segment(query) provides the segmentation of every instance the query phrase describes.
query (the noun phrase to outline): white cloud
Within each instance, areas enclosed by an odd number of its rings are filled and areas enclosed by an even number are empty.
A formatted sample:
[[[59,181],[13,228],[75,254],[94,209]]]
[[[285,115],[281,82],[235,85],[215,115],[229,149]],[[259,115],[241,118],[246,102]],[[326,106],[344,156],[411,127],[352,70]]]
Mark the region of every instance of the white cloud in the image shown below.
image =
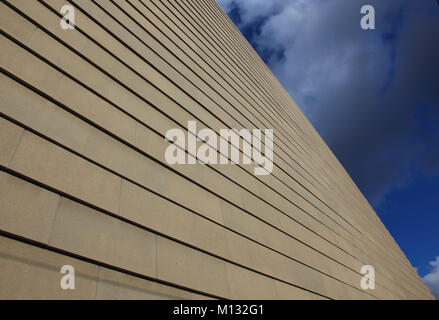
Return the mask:
[[[281,0],[269,0],[271,1],[263,0],[218,0],[219,5],[223,8],[224,11],[229,12],[234,6],[238,6],[240,11],[241,19],[241,27],[254,22],[258,18],[270,16],[274,13],[281,10],[285,7],[285,3],[289,4],[289,1]],[[296,1],[305,1],[303,0],[293,0]]]
[[[430,262],[429,263],[432,268],[432,271],[428,274],[423,277],[423,280],[435,297],[439,300],[439,256],[437,256],[435,260]]]
[[[430,167],[431,175],[439,173],[439,162],[435,156],[439,151],[439,140],[432,134],[413,137],[420,124],[414,115],[419,107],[427,104],[436,106],[439,98],[439,89],[437,79],[439,46],[434,32],[439,26],[439,19],[431,14],[431,3],[406,0],[398,2],[375,0],[352,1],[348,0],[217,0],[226,12],[238,8],[240,19],[240,30],[253,25],[252,43],[264,56],[270,68],[331,148],[372,203],[377,204],[395,187],[409,183],[412,168]],[[375,7],[377,27],[374,31],[361,30],[361,4],[370,4]],[[428,118],[439,123],[439,116]]]
[[[233,4],[233,1],[235,0],[219,0],[217,1],[218,3],[222,8],[225,12],[229,12]]]

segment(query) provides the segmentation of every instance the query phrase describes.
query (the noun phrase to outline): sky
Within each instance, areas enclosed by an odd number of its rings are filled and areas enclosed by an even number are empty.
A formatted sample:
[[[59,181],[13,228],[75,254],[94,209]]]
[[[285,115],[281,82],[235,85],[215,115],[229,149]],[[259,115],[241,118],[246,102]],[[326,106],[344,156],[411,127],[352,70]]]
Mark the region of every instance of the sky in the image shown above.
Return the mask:
[[[280,81],[349,173],[430,289],[439,298],[439,5],[435,0],[218,0],[217,1]],[[363,5],[372,5],[375,10],[375,30],[363,30],[359,24],[363,16],[360,11]]]

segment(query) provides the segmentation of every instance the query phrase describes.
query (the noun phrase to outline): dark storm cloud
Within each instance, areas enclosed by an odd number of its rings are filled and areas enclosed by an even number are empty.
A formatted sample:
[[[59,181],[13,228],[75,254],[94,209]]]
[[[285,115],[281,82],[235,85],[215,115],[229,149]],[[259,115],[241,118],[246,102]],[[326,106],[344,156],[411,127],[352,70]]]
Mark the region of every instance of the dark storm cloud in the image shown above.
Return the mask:
[[[377,205],[392,188],[409,183],[415,172],[430,175],[438,174],[439,168],[439,9],[435,1],[429,0],[370,0],[366,1],[336,0],[327,1],[317,0],[241,0],[220,0],[224,10],[233,10],[239,13],[240,30],[255,30],[254,24],[263,21],[250,36],[253,44],[325,140],[371,202]],[[366,4],[373,5],[376,11],[376,30],[361,30],[360,25],[360,7]]]

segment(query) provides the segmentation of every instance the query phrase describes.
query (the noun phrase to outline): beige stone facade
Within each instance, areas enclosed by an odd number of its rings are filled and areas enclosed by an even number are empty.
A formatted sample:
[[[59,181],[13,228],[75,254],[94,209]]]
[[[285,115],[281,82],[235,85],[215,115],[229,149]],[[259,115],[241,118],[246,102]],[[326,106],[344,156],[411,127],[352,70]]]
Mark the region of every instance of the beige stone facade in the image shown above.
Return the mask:
[[[63,0],[10,0],[0,3],[0,70],[0,299],[428,299],[432,296],[405,256],[346,172],[280,84],[214,0],[72,0],[76,29],[62,30],[60,10],[67,2]],[[190,120],[196,120],[200,128],[210,128],[217,133],[224,128],[274,129],[274,169],[271,175],[256,176],[249,165],[169,165],[165,160],[165,151],[169,144],[164,138],[167,131],[174,128],[186,129]],[[62,265],[75,267],[75,290],[63,290],[60,286]],[[360,285],[364,264],[375,267],[375,290],[363,290]]]

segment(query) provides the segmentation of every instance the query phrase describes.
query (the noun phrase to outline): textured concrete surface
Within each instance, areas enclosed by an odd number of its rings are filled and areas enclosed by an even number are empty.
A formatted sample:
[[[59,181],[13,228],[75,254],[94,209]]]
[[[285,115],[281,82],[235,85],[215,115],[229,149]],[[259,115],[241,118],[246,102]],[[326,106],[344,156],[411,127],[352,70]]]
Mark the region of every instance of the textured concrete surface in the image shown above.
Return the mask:
[[[11,0],[0,3],[0,64],[3,70],[0,76],[0,299],[192,299],[218,298],[243,299],[432,299],[431,295],[405,256],[346,172],[290,97],[214,0],[173,1],[165,0],[74,0],[76,30],[62,30],[58,13],[66,0]],[[190,120],[196,121],[198,129],[209,128],[218,134],[221,129],[274,129],[274,169],[271,175],[255,176],[250,165],[169,165],[165,160],[165,151],[169,144],[164,138],[167,131],[176,128],[186,131]],[[360,285],[362,265],[373,265],[376,272],[376,290],[363,290]],[[76,290],[63,290],[60,286],[62,265],[71,265],[75,268]],[[240,145],[240,157],[251,156]]]

